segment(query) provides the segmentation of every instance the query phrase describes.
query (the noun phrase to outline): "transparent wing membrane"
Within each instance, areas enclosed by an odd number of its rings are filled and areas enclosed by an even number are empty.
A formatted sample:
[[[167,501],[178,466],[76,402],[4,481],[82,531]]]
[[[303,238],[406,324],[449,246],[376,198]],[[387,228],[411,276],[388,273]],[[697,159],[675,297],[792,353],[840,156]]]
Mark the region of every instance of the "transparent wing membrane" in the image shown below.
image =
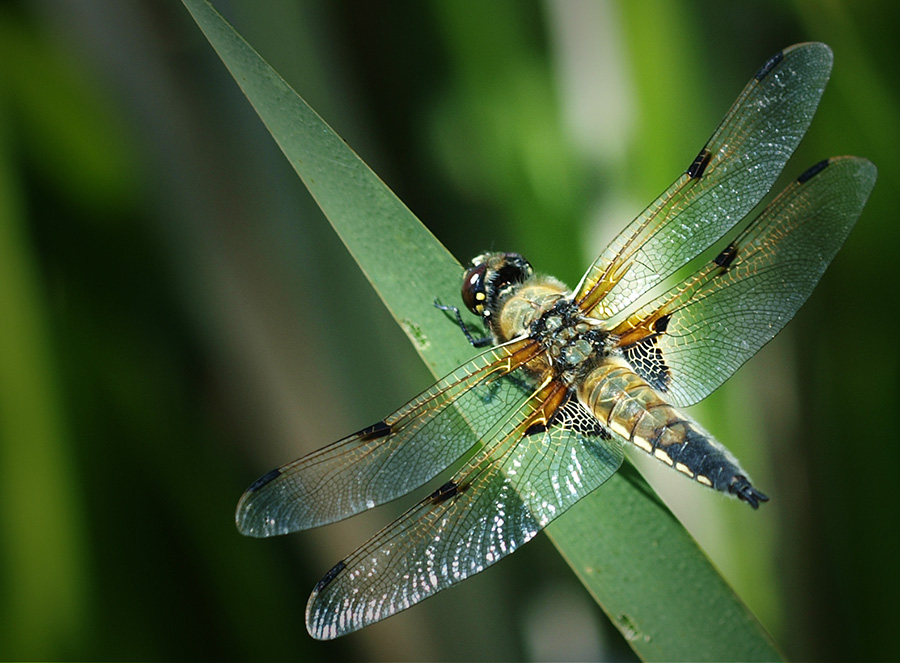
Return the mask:
[[[768,192],[808,128],[830,74],[832,59],[831,50],[824,44],[810,43],[788,48],[768,62],[744,89],[716,131],[687,171],[623,231],[609,246],[587,272],[576,290],[575,298],[583,310],[598,318],[608,319],[675,272],[680,267],[709,247],[753,209]]]
[[[686,281],[646,306],[614,330],[639,373],[666,395],[668,400],[677,407],[688,406],[706,397],[779,332],[804,303],[852,229],[877,179],[875,166],[863,158],[841,157],[818,164],[785,189],[721,254]],[[648,364],[639,358],[656,356],[657,364]]]
[[[530,357],[535,350],[520,344],[490,348],[454,371],[402,408],[380,422],[265,475],[247,489],[239,502],[236,515],[237,528],[244,534],[261,537],[283,534],[335,522],[403,495],[427,482],[467,452],[480,439],[473,433],[472,424],[483,428],[517,406],[525,396],[514,382],[498,379]]]
[[[307,609],[307,628],[313,636],[322,640],[337,637],[385,618],[479,572],[518,549],[563,512],[614,474],[623,460],[622,444],[600,433],[592,416],[572,401],[563,406],[558,425],[544,429],[541,422],[536,433],[525,434],[543,419],[542,407],[560,395],[561,385],[552,385],[523,404],[491,432],[492,444],[481,451],[448,483],[391,524],[329,572],[310,597]]]

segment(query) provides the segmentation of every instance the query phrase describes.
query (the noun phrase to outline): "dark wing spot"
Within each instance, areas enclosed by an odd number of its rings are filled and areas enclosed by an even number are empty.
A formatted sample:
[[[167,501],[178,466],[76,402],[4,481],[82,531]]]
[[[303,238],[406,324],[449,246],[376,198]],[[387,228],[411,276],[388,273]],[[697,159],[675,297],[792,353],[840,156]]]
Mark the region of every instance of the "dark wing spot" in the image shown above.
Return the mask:
[[[656,333],[665,333],[672,314],[666,314],[657,319],[655,323],[653,328]]]
[[[258,490],[279,476],[280,476],[281,472],[278,468],[271,471],[260,477],[249,486],[246,492],[248,493],[253,492]]]
[[[565,394],[565,399],[554,414],[550,422],[550,426],[556,426],[579,433],[586,438],[582,441],[587,444],[590,438],[600,438],[606,440],[611,439],[611,434],[592,413],[581,406],[574,392],[570,390]]]
[[[315,593],[319,593],[333,581],[346,567],[346,563],[343,559],[335,565],[332,569],[328,571],[325,575],[316,585],[314,591]]]
[[[533,435],[540,434],[546,431],[548,427],[544,422],[539,422],[533,424],[527,428],[525,432],[525,436],[529,436]]]
[[[462,490],[458,484],[452,480],[450,480],[432,493],[428,498],[435,504],[439,504],[457,495]]]
[[[690,178],[695,179],[702,177],[711,160],[712,155],[705,147],[697,155],[687,170],[686,173]]]
[[[758,81],[761,81],[783,60],[784,56],[783,50],[779,52],[769,58],[763,65],[756,74],[754,78]]]
[[[737,253],[737,246],[735,242],[732,242],[715,258],[713,262],[724,270],[729,269],[735,260]]]
[[[801,185],[811,179],[830,165],[830,160],[826,159],[816,164],[809,168],[797,178],[797,182]]]
[[[377,439],[391,434],[392,428],[383,421],[381,421],[357,432],[357,436],[363,441],[367,441]]]
[[[670,371],[662,352],[658,346],[655,337],[647,337],[623,349],[626,360],[645,381],[656,390],[663,392],[667,391],[671,378]]]
[[[583,411],[578,411],[574,415],[566,417],[565,421],[561,422],[565,428],[576,431],[587,437],[598,437],[605,440],[611,439],[611,434],[594,416],[584,416]],[[572,406],[573,410],[577,404],[574,400]]]

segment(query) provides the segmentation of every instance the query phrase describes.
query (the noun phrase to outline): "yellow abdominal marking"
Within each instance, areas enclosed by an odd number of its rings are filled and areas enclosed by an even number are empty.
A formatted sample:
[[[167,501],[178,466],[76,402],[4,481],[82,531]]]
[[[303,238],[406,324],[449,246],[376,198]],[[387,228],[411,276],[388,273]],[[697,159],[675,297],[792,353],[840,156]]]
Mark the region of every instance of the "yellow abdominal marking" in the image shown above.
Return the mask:
[[[666,452],[661,449],[657,449],[652,453],[655,457],[661,460],[670,466],[674,466],[674,462],[671,458]]]
[[[685,474],[690,477],[694,477],[694,474],[689,467],[682,463],[676,463],[675,468],[679,471]]]
[[[652,453],[652,447],[648,441],[640,437],[635,436],[632,441],[636,445],[643,450],[648,453]]]
[[[710,479],[705,476],[701,475],[698,475],[695,477],[697,481],[707,486],[712,487],[712,483]]]

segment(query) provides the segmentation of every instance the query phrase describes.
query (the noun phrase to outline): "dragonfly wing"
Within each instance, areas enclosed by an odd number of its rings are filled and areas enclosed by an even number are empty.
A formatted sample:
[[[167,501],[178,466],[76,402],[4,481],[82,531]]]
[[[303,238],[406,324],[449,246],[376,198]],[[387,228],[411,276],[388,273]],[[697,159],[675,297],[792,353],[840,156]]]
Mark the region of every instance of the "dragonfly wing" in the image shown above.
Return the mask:
[[[745,88],[710,139],[686,172],[615,239],[586,273],[577,289],[575,298],[583,310],[603,319],[608,319],[651,289],[710,246],[739,221],[766,195],[808,128],[830,74],[833,53],[825,44],[807,43],[786,49],[770,59]]]
[[[332,569],[315,588],[307,607],[307,629],[317,639],[334,638],[395,614],[493,564],[535,536],[547,524],[614,474],[622,462],[623,449],[575,399],[565,399],[565,388],[554,382],[550,387],[533,396],[494,429],[489,444],[449,482],[429,496]]]
[[[615,329],[628,362],[675,406],[688,406],[706,397],[779,332],[804,303],[852,229],[876,181],[876,168],[867,160],[854,157],[841,157],[818,163],[787,187],[747,228],[714,259],[686,281],[643,308]]]
[[[482,428],[516,408],[526,396],[518,383],[500,378],[533,356],[537,349],[534,343],[522,341],[485,351],[444,378],[403,407],[382,421],[264,475],[246,490],[237,507],[236,524],[243,534],[259,537],[278,535],[334,522],[399,497],[422,485],[456,461],[478,441],[473,426]]]

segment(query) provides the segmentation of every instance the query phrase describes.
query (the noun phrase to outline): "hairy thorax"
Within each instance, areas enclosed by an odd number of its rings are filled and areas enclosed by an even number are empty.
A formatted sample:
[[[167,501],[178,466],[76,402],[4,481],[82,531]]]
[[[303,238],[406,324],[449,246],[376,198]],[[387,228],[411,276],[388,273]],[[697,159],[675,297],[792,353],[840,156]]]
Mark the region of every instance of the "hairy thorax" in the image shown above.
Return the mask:
[[[565,285],[551,277],[535,276],[513,291],[497,307],[496,316],[491,322],[491,330],[498,342],[505,342],[526,333],[540,342],[545,351],[526,366],[536,380],[554,378],[571,387],[586,376],[609,352],[610,336],[601,321],[585,317],[573,301]]]

